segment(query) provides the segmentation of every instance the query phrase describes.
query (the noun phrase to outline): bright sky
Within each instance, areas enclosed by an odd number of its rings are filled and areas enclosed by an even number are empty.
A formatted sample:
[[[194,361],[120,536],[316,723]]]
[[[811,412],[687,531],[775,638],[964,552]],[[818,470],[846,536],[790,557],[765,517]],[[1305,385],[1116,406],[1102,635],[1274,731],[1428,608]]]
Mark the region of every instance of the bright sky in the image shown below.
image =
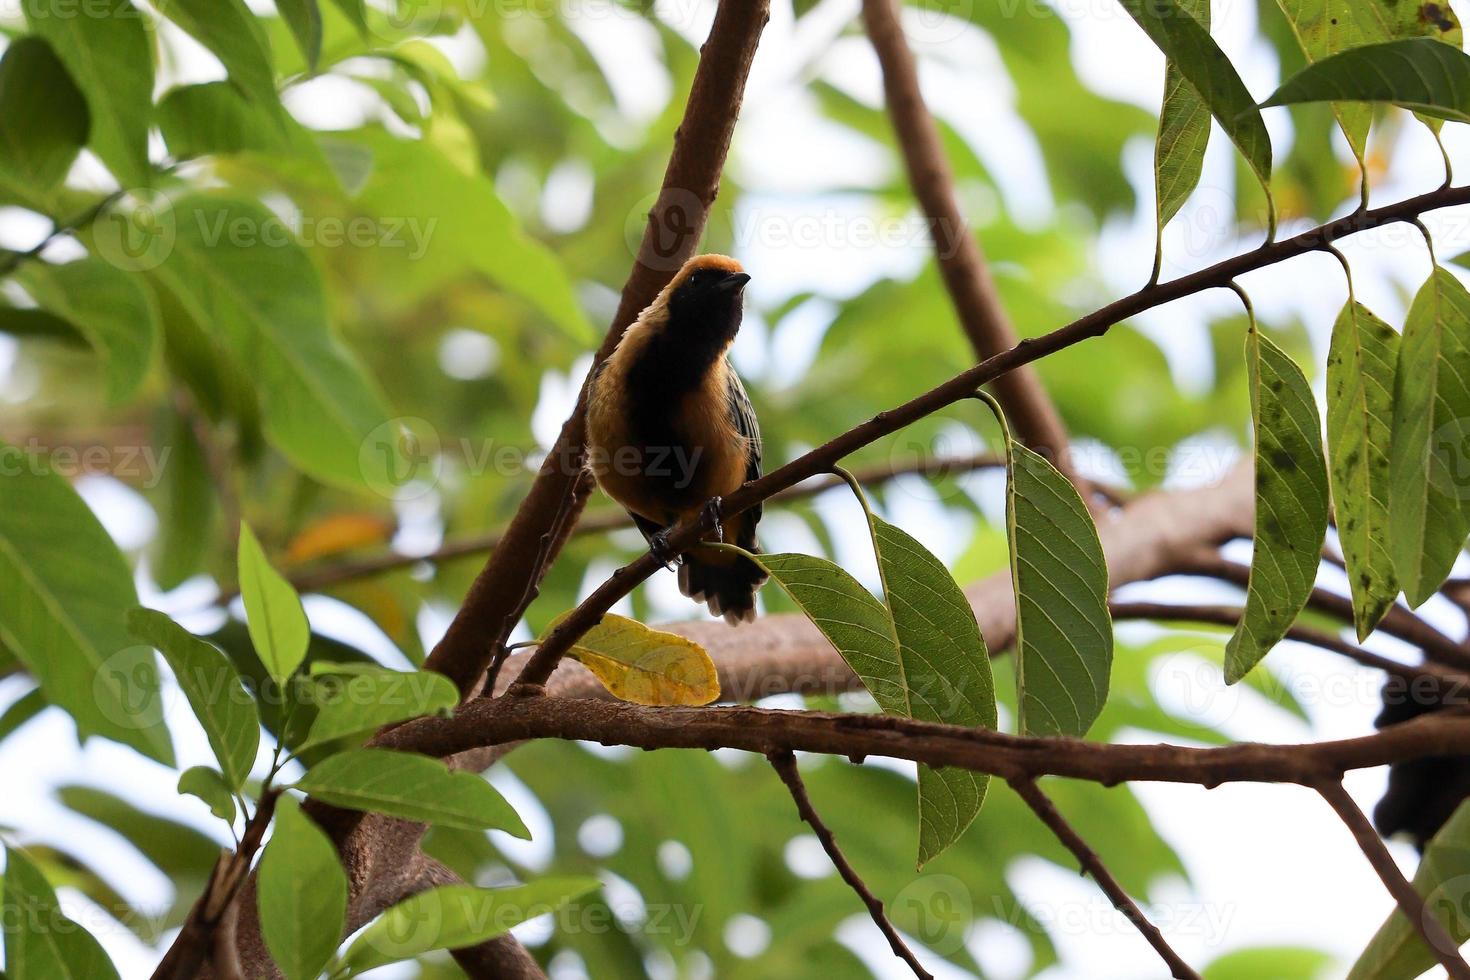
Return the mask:
[[[859,236],[883,217],[861,198],[837,192],[887,172],[897,161],[822,119],[800,85],[812,72],[875,105],[880,94],[876,62],[862,37],[841,33],[858,18],[858,0],[826,0],[795,29],[788,4],[778,0],[754,69],[732,163],[746,194],[736,252],[751,272],[756,304],[774,302],[819,282],[830,295],[850,296],[878,277],[912,275],[928,257],[923,236],[877,245]],[[1199,965],[1230,949],[1276,943],[1316,946],[1350,961],[1393,904],[1344,829],[1312,793],[1290,788],[1239,786],[1217,790],[1145,785],[1136,790],[1189,868],[1193,889],[1178,881],[1147,897],[1147,908],[1185,959]],[[148,809],[167,810],[215,833],[204,806],[174,796],[174,774],[104,741],[77,748],[69,720],[50,712],[0,747],[7,792],[0,797],[0,821],[29,839],[66,843],[93,858],[127,896],[154,908],[167,902],[169,883],[128,846],[52,802],[53,787],[73,782],[104,784]],[[1044,224],[1054,212],[1034,141],[1013,110],[1015,94],[992,41],[958,22],[914,15],[908,19],[931,106],[972,142],[1020,220]],[[1314,717],[1310,729],[1189,660],[1171,660],[1157,684],[1243,740],[1288,741],[1361,735],[1377,713],[1377,679],[1325,653],[1286,643],[1271,659]],[[1014,870],[1013,881],[1035,916],[1054,923],[1063,962],[1047,979],[1134,980],[1162,975],[1159,961],[1136,933],[1109,910],[1090,881],[1038,861]],[[1162,88],[1163,58],[1112,0],[1052,0],[1073,27],[1073,58],[1087,83],[1155,112]],[[572,21],[609,74],[621,111],[636,124],[653,116],[672,94],[648,27],[596,0],[564,0],[564,6],[602,14]],[[1336,263],[1320,256],[1247,276],[1245,283],[1266,322],[1298,317],[1309,325],[1320,357],[1344,291]],[[1229,210],[1231,147],[1217,131],[1201,190],[1166,235],[1169,277],[1253,245],[1226,237],[1217,216]],[[1392,322],[1401,322],[1405,295],[1428,271],[1424,249],[1415,236],[1392,229],[1346,241],[1360,298]],[[750,316],[735,353],[742,371],[798,386],[835,308],[813,300],[774,329]],[[1141,201],[1136,215],[1107,225],[1095,249],[1096,264],[1112,291],[1129,292],[1145,279],[1152,255],[1151,145],[1141,140],[1125,157]],[[1232,296],[1220,292],[1173,304],[1137,321],[1161,344],[1183,385],[1209,379],[1205,322],[1235,306]],[[1215,35],[1259,98],[1275,85],[1275,57],[1254,35],[1254,3],[1215,3]],[[371,95],[349,83],[320,80],[291,95],[291,109],[309,124],[343,128],[378,115]],[[123,546],[136,549],[152,536],[157,521],[139,496],[114,481],[91,477],[79,488]],[[897,496],[890,515],[947,560],[955,558],[974,529],[970,518],[944,515],[918,484],[911,498]],[[1439,185],[1439,155],[1424,130],[1409,125],[1393,171],[1374,197],[1386,202]],[[147,976],[155,955],[73,894],[67,906],[97,932],[127,977]],[[326,599],[307,604],[314,624],[403,664],[389,642],[360,615]],[[976,955],[997,979],[1021,975],[1027,953],[1004,926],[987,926],[970,938]],[[575,227],[586,218],[588,179],[574,166],[555,174],[557,191],[542,216],[554,227]],[[222,68],[203,48],[170,27],[171,67],[159,86],[222,77]],[[841,935],[883,976],[907,976],[856,908]],[[569,406],[585,363],[574,378],[548,378],[535,419],[537,437],[549,442]],[[657,6],[689,38],[702,41],[714,8],[711,0],[666,0]],[[532,862],[549,854],[545,814],[513,780],[495,777],[541,839],[522,853]],[[1429,216],[1443,257],[1470,248],[1465,208]],[[0,337],[0,400],[20,400],[33,388],[8,339]],[[172,706],[182,766],[208,761],[208,751],[184,704]],[[845,566],[872,569],[865,540],[842,536],[843,499],[824,500]],[[402,512],[411,529],[399,543],[431,548],[439,535],[431,498]],[[0,244],[25,248],[47,230],[32,216],[0,209]],[[210,584],[193,582],[165,598],[143,580],[143,597],[179,614],[208,603]],[[768,549],[813,548],[808,530],[776,514],[762,526]],[[689,618],[692,608],[664,575],[649,586],[662,619]],[[1129,597],[1198,598],[1207,586],[1166,582],[1126,590]],[[1348,786],[1366,809],[1383,789],[1382,772],[1353,774]],[[479,58],[474,42],[461,36],[439,43],[464,70]],[[991,514],[998,513],[997,482],[978,476],[971,487]],[[1445,136],[1455,159],[1470,159],[1466,128],[1449,125]],[[588,847],[616,844],[616,824],[583,828]],[[1279,156],[1291,139],[1284,112],[1267,111]],[[760,922],[732,927],[731,945],[760,945]],[[434,642],[450,611],[432,610],[420,619],[426,642]],[[1431,608],[1446,630],[1463,630],[1456,613]],[[21,686],[0,683],[0,704],[19,696]],[[1412,872],[1412,849],[1394,844],[1394,855]],[[1402,657],[1393,641],[1372,641],[1369,647]],[[588,574],[588,590],[612,568],[597,566]],[[560,963],[558,976],[580,976],[575,963]],[[789,234],[816,228],[814,240]],[[208,616],[187,622],[208,630]]]

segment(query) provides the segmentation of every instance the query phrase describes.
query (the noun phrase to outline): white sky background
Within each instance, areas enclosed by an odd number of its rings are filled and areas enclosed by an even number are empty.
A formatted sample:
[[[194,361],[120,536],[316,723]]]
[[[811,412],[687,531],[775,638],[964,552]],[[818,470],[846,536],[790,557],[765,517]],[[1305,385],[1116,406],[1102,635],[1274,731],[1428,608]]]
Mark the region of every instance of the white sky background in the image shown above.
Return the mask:
[[[855,294],[878,276],[911,276],[927,258],[928,243],[919,235],[897,248],[856,242],[853,230],[881,217],[862,198],[835,192],[891,171],[897,158],[822,119],[800,84],[813,73],[876,105],[881,93],[876,61],[861,36],[837,36],[858,17],[858,0],[827,0],[796,29],[787,3],[777,0],[751,79],[731,164],[747,192],[736,226],[748,230],[735,250],[752,274],[755,305],[769,305],[818,284],[831,297]],[[1147,785],[1135,788],[1189,869],[1194,889],[1176,882],[1147,897],[1146,906],[1179,952],[1196,967],[1233,948],[1296,943],[1331,951],[1348,964],[1393,903],[1341,824],[1313,794],[1295,788],[1236,786],[1215,790]],[[107,786],[146,808],[182,815],[214,833],[203,806],[174,796],[175,774],[99,739],[77,749],[70,721],[51,711],[0,746],[0,825],[18,828],[23,838],[67,844],[95,860],[125,894],[150,907],[166,903],[169,883],[129,847],[51,801],[54,787],[75,781]],[[909,16],[929,104],[971,141],[1021,222],[1044,224],[1055,214],[1036,143],[1013,109],[1014,89],[989,38],[956,22]],[[1370,730],[1380,679],[1325,653],[1286,643],[1271,659],[1314,716],[1312,728],[1184,663],[1159,682],[1165,690],[1242,740],[1288,741],[1351,736]],[[1012,880],[1037,918],[1053,923],[1063,962],[1047,979],[1163,977],[1159,959],[1084,878],[1038,861],[1015,870]],[[1157,112],[1164,59],[1112,0],[1052,0],[1073,28],[1073,57],[1084,80],[1100,91]],[[650,28],[593,0],[564,0],[565,7],[603,11],[603,16],[572,21],[608,73],[623,114],[637,124],[653,116],[674,93],[653,52]],[[1229,235],[1232,147],[1217,130],[1201,190],[1166,234],[1166,278],[1255,245]],[[1345,297],[1341,274],[1332,258],[1318,255],[1243,278],[1264,322],[1301,318],[1310,327],[1321,366],[1331,322]],[[1391,322],[1402,322],[1405,290],[1418,286],[1429,266],[1417,236],[1399,227],[1346,240],[1360,298]],[[741,370],[783,385],[799,385],[835,307],[817,299],[773,328],[751,315],[735,351]],[[1110,290],[1121,296],[1146,279],[1153,251],[1152,147],[1145,139],[1129,147],[1125,160],[1140,197],[1136,214],[1104,227],[1093,257]],[[1141,315],[1135,322],[1160,343],[1183,385],[1207,383],[1211,369],[1204,330],[1208,318],[1235,309],[1234,297],[1220,290]],[[1259,99],[1275,86],[1275,55],[1255,34],[1253,2],[1215,0],[1215,35]],[[311,125],[341,128],[381,115],[365,89],[328,79],[300,87],[287,104]],[[123,546],[136,549],[153,535],[156,519],[139,497],[113,481],[89,477],[79,488]],[[896,497],[890,515],[947,560],[956,558],[974,530],[973,520],[945,515],[916,484],[912,500]],[[1388,179],[1373,191],[1380,204],[1433,188],[1442,180],[1438,153],[1424,129],[1410,125]],[[307,604],[314,626],[350,639],[399,667],[402,659],[375,628],[337,603],[316,599]],[[157,956],[70,894],[68,907],[99,934],[127,978],[146,976]],[[987,926],[972,937],[972,949],[997,979],[1020,975],[1027,953],[1005,927]],[[573,228],[586,218],[586,176],[568,166],[542,208],[548,225]],[[883,976],[906,977],[856,905],[841,934]],[[222,77],[214,58],[174,29],[166,29],[176,55],[166,84]],[[578,378],[548,378],[535,420],[538,437],[549,443],[569,407]],[[697,44],[708,30],[712,0],[666,0],[659,11]],[[1466,208],[1428,216],[1442,258],[1470,248]],[[0,401],[19,401],[29,388],[13,344],[0,336]],[[172,712],[182,767],[208,761],[208,750],[184,707]],[[179,614],[208,602],[210,586],[197,581],[164,598],[142,581],[143,598]],[[762,526],[770,550],[811,548],[810,532],[776,514]],[[0,209],[0,244],[25,248],[46,231],[43,223]],[[438,522],[421,508],[403,514],[413,529],[399,537],[405,547],[433,547]],[[663,618],[689,618],[692,608],[662,575],[650,593]],[[1211,586],[1165,582],[1126,590],[1132,597],[1197,598]],[[516,784],[497,778],[539,837],[550,834],[543,813]],[[865,536],[838,535],[839,559],[860,572],[871,567]],[[1349,787],[1367,810],[1382,792],[1382,771],[1350,776]],[[462,68],[472,70],[481,53],[463,36],[440,43]],[[1285,156],[1291,135],[1284,111],[1267,110],[1278,159]],[[1453,158],[1470,162],[1470,134],[1451,124],[1444,132]],[[834,230],[813,241],[793,241],[780,230],[810,227],[814,214]],[[978,476],[971,485],[991,514],[997,513],[999,482]],[[435,609],[420,619],[428,643],[438,638],[449,612]],[[836,495],[822,504],[837,533],[850,502]],[[1463,622],[1448,608],[1430,608],[1440,625],[1458,636]],[[728,938],[758,945],[760,929],[747,923]],[[1395,843],[1395,856],[1412,873],[1414,852]],[[0,683],[0,704],[19,696],[20,686]],[[1370,647],[1401,657],[1402,645],[1374,640]],[[937,976],[952,972],[915,946]],[[544,840],[525,852],[531,861],[549,852]],[[588,827],[589,846],[613,831]],[[592,569],[587,589],[612,569]]]

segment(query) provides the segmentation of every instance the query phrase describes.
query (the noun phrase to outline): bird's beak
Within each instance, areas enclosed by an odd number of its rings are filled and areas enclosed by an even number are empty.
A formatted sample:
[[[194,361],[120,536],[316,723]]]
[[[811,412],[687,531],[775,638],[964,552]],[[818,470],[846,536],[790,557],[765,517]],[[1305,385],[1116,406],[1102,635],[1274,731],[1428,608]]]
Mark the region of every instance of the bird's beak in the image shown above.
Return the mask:
[[[747,283],[751,280],[751,276],[745,273],[741,272],[728,274],[720,283],[718,287],[721,291],[738,294],[742,292]]]

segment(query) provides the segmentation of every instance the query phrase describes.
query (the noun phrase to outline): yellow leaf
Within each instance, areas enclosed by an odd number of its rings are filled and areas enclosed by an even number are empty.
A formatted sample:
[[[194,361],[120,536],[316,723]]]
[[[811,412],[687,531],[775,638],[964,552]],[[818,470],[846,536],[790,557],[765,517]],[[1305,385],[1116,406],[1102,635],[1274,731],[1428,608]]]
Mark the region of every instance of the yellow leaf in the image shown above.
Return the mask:
[[[365,546],[386,542],[392,534],[392,525],[378,516],[345,513],[328,516],[308,526],[290,542],[286,555],[287,563],[296,564],[340,553]]]
[[[719,696],[720,690],[716,669],[709,655],[701,646],[679,635],[655,630],[637,621],[607,613],[599,625],[588,631],[569,651],[569,655],[587,667],[614,696],[634,703],[656,706],[709,704]]]

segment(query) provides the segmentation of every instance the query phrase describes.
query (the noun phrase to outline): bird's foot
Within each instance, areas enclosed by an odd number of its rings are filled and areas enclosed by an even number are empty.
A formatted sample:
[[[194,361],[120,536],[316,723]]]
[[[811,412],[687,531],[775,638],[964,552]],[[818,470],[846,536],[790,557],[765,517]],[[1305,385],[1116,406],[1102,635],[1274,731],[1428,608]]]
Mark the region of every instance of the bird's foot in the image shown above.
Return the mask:
[[[721,522],[722,510],[722,497],[714,496],[707,501],[703,507],[702,518],[704,522],[710,524],[715,534],[717,541],[723,543],[724,539],[723,527]]]
[[[677,562],[678,556],[672,552],[669,542],[669,529],[665,528],[649,536],[649,549],[654,558],[667,569],[673,567]]]

